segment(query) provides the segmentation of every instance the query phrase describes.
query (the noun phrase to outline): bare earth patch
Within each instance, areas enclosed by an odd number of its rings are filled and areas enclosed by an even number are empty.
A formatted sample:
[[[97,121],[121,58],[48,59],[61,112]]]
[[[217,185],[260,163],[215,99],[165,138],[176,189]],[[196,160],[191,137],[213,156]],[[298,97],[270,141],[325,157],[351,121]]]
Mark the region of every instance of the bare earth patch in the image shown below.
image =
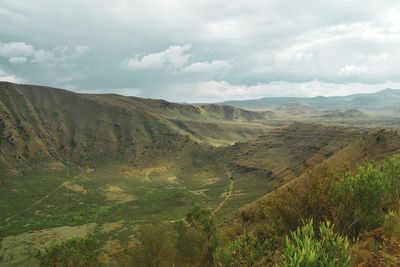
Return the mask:
[[[126,169],[122,171],[125,174],[130,176],[135,175],[148,175],[151,173],[164,173],[170,170],[170,167],[162,165],[160,166],[152,167],[140,169]]]
[[[203,184],[206,185],[210,185],[214,184],[220,180],[222,178],[212,177],[210,178],[204,179],[203,182],[204,180]]]
[[[101,232],[105,233],[109,233],[113,231],[117,230],[123,227],[123,223],[121,220],[120,222],[116,222],[106,223],[101,226]]]
[[[66,188],[73,191],[85,194],[87,193],[86,189],[83,189],[85,188],[81,186],[70,182],[65,182],[64,181],[63,186]]]
[[[133,201],[137,199],[138,198],[134,195],[127,193],[120,188],[116,186],[108,185],[106,189],[105,190],[105,195],[107,199],[107,200],[112,201],[119,203],[125,203]]]

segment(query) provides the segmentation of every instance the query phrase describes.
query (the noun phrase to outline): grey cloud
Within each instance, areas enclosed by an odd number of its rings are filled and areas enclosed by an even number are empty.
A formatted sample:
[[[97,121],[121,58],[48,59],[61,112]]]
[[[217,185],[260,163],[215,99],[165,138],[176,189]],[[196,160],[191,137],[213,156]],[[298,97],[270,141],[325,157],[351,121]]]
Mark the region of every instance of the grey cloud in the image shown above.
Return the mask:
[[[196,101],[200,98],[216,99],[230,97],[235,98],[235,93],[242,98],[269,95],[277,91],[290,95],[329,94],[333,91],[344,92],[346,87],[359,91],[379,90],[388,85],[396,86],[400,79],[400,2],[393,0],[372,1],[344,0],[329,0],[325,1],[305,0],[293,1],[265,0],[206,0],[192,1],[174,0],[124,1],[90,0],[50,1],[34,0],[28,1],[0,0],[0,62],[8,72],[29,82],[87,90],[110,92],[119,88],[139,88],[142,96],[184,101]],[[175,88],[194,88],[200,93],[173,95]]]

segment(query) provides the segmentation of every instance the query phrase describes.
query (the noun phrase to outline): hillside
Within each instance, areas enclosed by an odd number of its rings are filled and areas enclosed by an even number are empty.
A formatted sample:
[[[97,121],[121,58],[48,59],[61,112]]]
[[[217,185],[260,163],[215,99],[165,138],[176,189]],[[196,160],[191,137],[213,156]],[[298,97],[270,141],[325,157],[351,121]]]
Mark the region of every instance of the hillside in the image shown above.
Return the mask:
[[[57,89],[44,87],[12,84],[1,82],[0,87],[0,153],[0,166],[6,166],[26,160],[50,159],[55,160],[69,160],[76,163],[91,162],[103,158],[127,160],[139,164],[153,157],[163,157],[170,153],[174,153],[180,151],[190,143],[194,145],[195,142],[208,143],[207,135],[196,131],[199,127],[190,129],[185,126],[193,121],[200,122],[204,121],[211,125],[226,124],[231,127],[227,128],[227,133],[231,132],[232,138],[240,140],[259,135],[263,132],[263,126],[254,124],[248,125],[236,125],[235,121],[243,121],[264,118],[264,114],[230,107],[223,108],[205,105],[201,107],[188,105],[175,104],[160,100],[153,100],[113,95],[101,95],[79,94]],[[218,141],[221,136],[213,135],[213,139]]]
[[[355,164],[370,159],[380,159],[400,152],[400,135],[397,131],[389,130],[366,130],[333,126],[302,123],[295,123],[287,127],[271,130],[268,134],[247,142],[240,142],[228,147],[220,148],[217,153],[239,176],[253,175],[262,177],[267,182],[271,184],[271,188],[276,188],[299,176],[321,164],[328,164],[333,167],[340,168],[347,163]]]

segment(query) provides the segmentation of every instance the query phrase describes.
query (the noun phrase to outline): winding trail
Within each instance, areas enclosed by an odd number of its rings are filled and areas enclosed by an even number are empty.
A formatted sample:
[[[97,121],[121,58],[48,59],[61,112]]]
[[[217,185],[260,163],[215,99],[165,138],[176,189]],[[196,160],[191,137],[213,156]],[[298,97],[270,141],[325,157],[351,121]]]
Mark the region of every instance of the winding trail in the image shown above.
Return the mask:
[[[41,198],[35,202],[24,209],[7,218],[0,223],[1,224],[3,224],[14,218],[27,211],[31,209],[57,192],[62,188],[63,188],[66,182],[72,182],[86,174],[87,174],[93,171],[94,170],[85,170],[87,171],[83,171],[78,175],[74,176],[71,180],[65,181],[55,189],[51,191]]]
[[[225,166],[226,173],[228,177],[230,180],[229,190],[228,193],[225,198],[217,207],[213,212],[212,214],[214,214],[218,212],[232,196],[233,192],[234,184],[233,178],[231,173]]]

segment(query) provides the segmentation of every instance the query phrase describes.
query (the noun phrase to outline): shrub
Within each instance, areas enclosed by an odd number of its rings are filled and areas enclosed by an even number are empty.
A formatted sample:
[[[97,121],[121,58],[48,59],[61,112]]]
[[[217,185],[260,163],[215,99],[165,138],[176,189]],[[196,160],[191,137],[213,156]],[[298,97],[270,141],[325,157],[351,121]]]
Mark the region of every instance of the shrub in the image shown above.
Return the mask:
[[[275,220],[277,225],[281,225],[285,227],[287,231],[293,230],[302,224],[303,221],[313,218],[314,222],[318,224],[326,220],[331,220],[332,214],[331,216],[332,205],[330,197],[331,186],[336,177],[326,166],[324,166],[310,172],[302,179],[291,184],[277,192],[271,199],[269,204],[266,208],[266,213],[270,220]]]
[[[361,232],[375,229],[381,226],[387,213],[398,208],[400,197],[400,158],[396,157],[392,159],[382,162],[380,167],[370,163],[360,167],[356,175],[348,173],[344,174],[342,178],[333,184],[331,192],[331,198],[335,208],[335,212],[336,223],[342,232],[354,237],[358,237]]]
[[[214,255],[214,262],[216,266],[221,266],[225,267],[230,266],[252,266],[266,254],[269,250],[273,250],[274,248],[273,244],[268,240],[261,241],[253,234],[247,234],[247,233],[238,237],[233,241],[226,246],[217,248],[217,249]]]
[[[99,242],[92,236],[85,238],[74,238],[54,245],[47,248],[43,252],[39,252],[36,256],[42,266],[51,267],[85,267],[98,266],[99,264],[97,257],[99,253]]]
[[[345,267],[350,266],[350,262],[351,258],[350,253],[350,247],[348,239],[338,234],[334,233],[333,229],[333,225],[329,222],[322,223],[319,228],[319,232],[315,234],[313,222],[311,219],[307,224],[286,236],[286,242],[283,254],[283,261],[280,266],[291,267],[315,267],[319,266],[330,267]]]
[[[400,238],[400,226],[399,228],[400,222],[400,214],[397,212],[395,212],[391,211],[385,215],[382,227],[385,234],[396,238]]]

